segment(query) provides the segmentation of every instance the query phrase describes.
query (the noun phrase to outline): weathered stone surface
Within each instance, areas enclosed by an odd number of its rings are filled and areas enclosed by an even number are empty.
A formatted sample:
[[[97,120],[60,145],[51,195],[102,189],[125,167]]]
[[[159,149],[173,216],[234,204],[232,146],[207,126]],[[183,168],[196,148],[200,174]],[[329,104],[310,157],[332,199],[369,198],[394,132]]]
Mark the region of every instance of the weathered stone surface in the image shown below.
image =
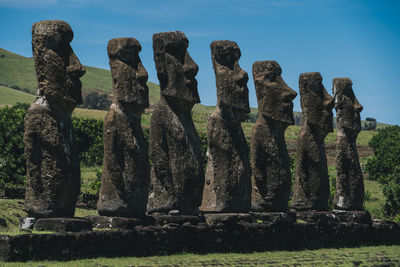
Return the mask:
[[[185,225],[189,224],[191,225],[195,225],[206,222],[205,217],[201,216],[187,215],[174,215],[156,214],[152,214],[151,216],[154,220],[157,225],[175,224],[180,225]]]
[[[132,230],[136,228],[134,227],[141,226],[147,226],[155,223],[154,217],[144,216],[141,218],[134,218],[118,217],[96,216],[87,216],[85,218],[91,221],[93,226],[93,228],[104,229],[125,229]]]
[[[360,113],[363,108],[356,98],[352,89],[352,81],[348,78],[335,78],[333,81],[333,93],[335,101],[335,108],[337,116],[337,125],[338,131],[337,135],[336,158],[336,166],[337,170],[336,183],[336,193],[334,199],[335,208],[341,210],[363,210],[364,190],[364,186],[363,177],[360,165],[356,143],[357,136],[361,129]]]
[[[92,230],[92,224],[89,220],[81,218],[42,218],[37,220],[34,226],[34,230],[39,231],[44,231],[65,232],[72,232],[87,231]]]
[[[25,129],[24,138],[27,169],[27,179],[25,201],[25,209],[30,217],[72,217],[75,211],[75,207],[80,188],[80,170],[78,152],[74,138],[71,118],[71,114],[75,106],[82,103],[81,88],[81,83],[79,79],[85,72],[84,66],[80,64],[70,45],[73,38],[73,33],[69,25],[63,21],[41,21],[32,26],[32,47],[38,83],[38,96],[27,112],[25,119]]]
[[[204,215],[205,219],[208,224],[221,224],[228,225],[235,224],[239,222],[244,222],[251,223],[253,222],[253,218],[250,214],[246,213],[209,213]]]
[[[118,38],[109,40],[108,49],[110,67],[113,80],[113,102],[108,111],[104,121],[104,157],[102,179],[97,208],[100,215],[109,216],[138,217],[143,216],[146,210],[148,193],[150,181],[148,150],[141,126],[141,115],[145,108],[149,106],[147,81],[148,75],[139,57],[141,46],[135,38]]]
[[[197,87],[197,81],[195,77],[199,68],[187,52],[188,40],[182,31],[153,34],[153,42],[154,58],[161,91],[160,101],[154,109],[150,124],[150,156],[152,161],[151,174],[151,184],[147,207],[148,213],[158,212],[167,214],[171,211],[178,214],[198,214],[198,207],[200,206],[204,181],[203,161],[200,148],[200,141],[191,116],[191,110],[194,104],[200,102]]]
[[[371,216],[369,212],[367,211],[351,211],[337,210],[333,210],[332,213],[336,215],[339,219],[340,222],[352,222],[366,224],[371,224],[372,222]]]
[[[369,212],[365,211],[353,211],[333,210],[332,212],[328,211],[304,211],[296,212],[296,217],[297,219],[307,223],[319,223],[317,224],[326,223],[352,223],[367,224],[371,224],[372,220]]]
[[[324,140],[327,134],[333,131],[332,118],[333,99],[326,91],[322,83],[322,77],[320,73],[316,72],[300,74],[299,83],[302,112],[302,126],[297,143],[297,154],[296,160],[297,164],[292,203],[291,207],[297,210],[317,210],[321,211],[327,209],[329,194],[329,176],[328,174]]]
[[[290,161],[284,136],[284,133],[287,127],[294,124],[293,111],[293,99],[298,95],[283,80],[281,76],[282,71],[280,65],[275,61],[258,61],[253,64],[253,75],[258,103],[258,118],[253,128],[251,136],[251,150],[252,180],[252,211],[287,211],[291,185]]]
[[[271,223],[283,222],[290,223],[295,223],[296,221],[296,213],[287,211],[289,212],[250,212],[250,214],[253,218],[254,222]]]
[[[248,97],[248,90],[247,86],[248,76],[246,72],[240,68],[238,61],[241,55],[240,50],[236,42],[230,41],[215,41],[211,43],[211,53],[214,70],[216,78],[217,94],[217,106],[214,112],[210,116],[207,125],[208,158],[206,176],[203,195],[202,205],[200,209],[204,212],[246,212],[250,210],[251,198],[251,184],[249,156],[249,152],[244,134],[241,125],[244,115],[250,112]]]
[[[296,219],[299,221],[307,223],[327,224],[338,223],[340,222],[340,218],[335,213],[327,211],[299,211],[301,212],[296,212]]]

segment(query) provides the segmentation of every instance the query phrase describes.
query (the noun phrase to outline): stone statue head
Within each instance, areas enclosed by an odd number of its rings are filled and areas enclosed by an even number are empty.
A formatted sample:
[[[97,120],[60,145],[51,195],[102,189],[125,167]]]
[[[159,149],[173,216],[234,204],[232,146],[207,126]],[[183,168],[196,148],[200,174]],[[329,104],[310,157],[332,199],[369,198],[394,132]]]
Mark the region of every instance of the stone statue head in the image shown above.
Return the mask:
[[[293,109],[293,100],[298,94],[288,86],[284,81],[281,76],[282,71],[280,65],[275,61],[258,61],[253,64],[252,70],[258,103],[258,107],[263,116],[288,125],[294,124]]]
[[[309,73],[304,73],[300,74],[299,81],[300,94],[301,98],[302,118],[303,123],[307,123],[311,128],[318,130],[325,134],[333,131],[333,115],[332,111],[334,103],[332,98],[327,92],[322,83],[322,75],[318,72],[311,72]]]
[[[135,38],[116,38],[110,40],[107,47],[111,72],[113,80],[113,94],[115,103],[120,103],[123,105],[132,105],[143,109],[148,107],[149,105],[148,95],[149,91],[147,84],[148,74],[143,65],[139,56],[139,53],[142,49],[140,44]]]
[[[335,101],[335,108],[337,115],[337,128],[345,128],[354,132],[358,134],[361,130],[361,126],[360,113],[363,109],[363,107],[358,101],[354,94],[352,87],[352,83],[351,79],[347,78],[334,78],[333,81],[333,89],[332,89]]]
[[[241,58],[241,52],[236,42],[230,41],[213,41],[210,46],[211,48],[211,54],[216,80],[218,102],[218,106],[232,108],[233,112],[244,113],[249,113],[250,111],[248,96],[248,86],[247,88],[248,77],[247,72],[240,68],[238,60]]]
[[[200,100],[197,88],[197,81],[195,77],[198,71],[198,66],[190,56],[187,50],[189,42],[184,33],[179,31],[174,31],[172,32],[168,32],[158,33],[153,35],[153,47],[155,64],[160,85],[161,94],[168,98],[173,98],[178,100],[182,100],[187,103],[200,103]]]
[[[77,105],[82,103],[82,97],[81,90],[82,84],[79,78],[85,73],[85,68],[80,62],[70,46],[73,36],[73,32],[69,24],[63,21],[53,20],[43,21],[35,23],[32,28],[32,47],[39,89],[38,94],[39,97],[44,97],[48,103],[52,103],[71,110]]]

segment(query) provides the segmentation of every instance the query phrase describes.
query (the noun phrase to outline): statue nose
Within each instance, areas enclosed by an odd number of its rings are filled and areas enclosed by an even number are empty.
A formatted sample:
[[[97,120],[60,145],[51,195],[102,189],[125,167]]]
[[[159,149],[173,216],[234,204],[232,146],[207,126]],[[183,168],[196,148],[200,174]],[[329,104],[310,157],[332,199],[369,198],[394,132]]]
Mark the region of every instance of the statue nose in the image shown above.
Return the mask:
[[[359,103],[357,99],[356,98],[355,108],[356,112],[361,112],[363,110],[363,106]]]
[[[198,72],[199,68],[197,64],[191,59],[191,60],[186,63],[185,62],[184,69],[184,73],[187,78],[194,79]]]
[[[326,100],[324,102],[324,106],[328,109],[330,110],[333,109],[334,105],[334,100],[332,96],[331,98],[331,96],[327,94]]]
[[[137,72],[136,73],[136,79],[142,81],[146,82],[148,79],[148,74],[146,70],[142,64],[140,63],[139,63]]]
[[[67,67],[67,73],[76,77],[77,78],[78,78],[84,75],[86,71],[85,67],[82,65],[76,55],[72,52],[70,56],[69,64]]]

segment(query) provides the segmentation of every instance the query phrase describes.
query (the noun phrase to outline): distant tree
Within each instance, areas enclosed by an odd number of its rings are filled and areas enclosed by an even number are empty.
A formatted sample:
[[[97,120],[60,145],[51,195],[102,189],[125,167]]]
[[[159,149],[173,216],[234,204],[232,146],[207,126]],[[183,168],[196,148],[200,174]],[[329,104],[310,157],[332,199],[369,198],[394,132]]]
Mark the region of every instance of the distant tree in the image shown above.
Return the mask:
[[[247,114],[244,122],[251,123],[255,123],[258,117],[258,113],[250,113],[248,114]]]
[[[294,119],[295,125],[301,125],[301,121],[302,117],[301,112],[296,112],[298,113],[294,113]]]
[[[366,120],[366,122],[364,124],[363,130],[375,130],[377,125],[376,119],[374,118],[367,117]]]
[[[334,129],[337,128],[337,122],[336,118],[334,118],[332,124]]]
[[[111,104],[111,102],[106,94],[101,94],[95,91],[92,91],[84,98],[82,107],[83,106],[85,108],[101,110],[107,110]]]

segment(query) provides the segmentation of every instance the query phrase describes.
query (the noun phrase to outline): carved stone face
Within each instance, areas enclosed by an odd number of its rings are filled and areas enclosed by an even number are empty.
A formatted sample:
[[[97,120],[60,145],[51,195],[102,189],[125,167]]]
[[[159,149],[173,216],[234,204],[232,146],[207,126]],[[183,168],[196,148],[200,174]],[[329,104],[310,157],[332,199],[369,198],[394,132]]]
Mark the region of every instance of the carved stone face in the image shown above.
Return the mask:
[[[293,109],[293,100],[298,94],[288,86],[283,80],[281,76],[282,71],[279,65],[276,61],[258,61],[253,64],[253,76],[257,97],[259,110],[262,112],[263,116],[288,125],[294,124]]]
[[[333,117],[332,109],[334,104],[333,99],[327,92],[322,83],[322,77],[320,73],[316,72],[312,72],[310,73],[304,73],[300,74],[299,82],[301,101],[302,112],[303,120],[309,125],[313,128],[321,131],[326,134],[333,131],[333,127],[332,123]]]
[[[358,134],[361,130],[361,126],[360,113],[363,109],[363,107],[358,101],[354,94],[352,87],[352,83],[351,79],[347,78],[335,78],[333,81],[333,89],[332,89],[335,101],[335,108],[337,115],[338,128],[346,128]]]
[[[139,52],[141,51],[141,45],[135,38],[116,38],[110,40],[107,48],[112,77],[113,79],[113,88],[114,102],[132,105],[142,108],[147,108],[149,105],[148,94],[149,90],[147,84],[148,74],[143,65],[139,56]]]
[[[184,33],[179,31],[170,32],[158,33],[153,35],[153,44],[154,58],[158,77],[160,84],[161,93],[163,96],[176,98],[192,104],[200,103],[200,100],[197,88],[197,81],[195,77],[198,71],[198,66],[190,56],[187,50],[189,42]]]
[[[74,53],[70,45],[73,38],[73,33],[69,24],[63,21],[52,20],[54,21],[42,21],[35,23],[32,28],[32,47],[39,86],[39,96],[45,96],[47,101],[51,103],[55,103],[72,108],[82,103],[82,97],[81,90],[82,84],[79,78],[85,73],[85,69]]]
[[[248,89],[247,84],[248,80],[248,76],[246,72],[240,68],[238,61],[241,55],[241,52],[236,42],[230,41],[215,41],[211,43],[211,53],[214,70],[216,77],[216,81],[218,100],[218,105],[220,106],[231,107],[235,112],[242,113],[249,113],[250,111],[248,96]]]

